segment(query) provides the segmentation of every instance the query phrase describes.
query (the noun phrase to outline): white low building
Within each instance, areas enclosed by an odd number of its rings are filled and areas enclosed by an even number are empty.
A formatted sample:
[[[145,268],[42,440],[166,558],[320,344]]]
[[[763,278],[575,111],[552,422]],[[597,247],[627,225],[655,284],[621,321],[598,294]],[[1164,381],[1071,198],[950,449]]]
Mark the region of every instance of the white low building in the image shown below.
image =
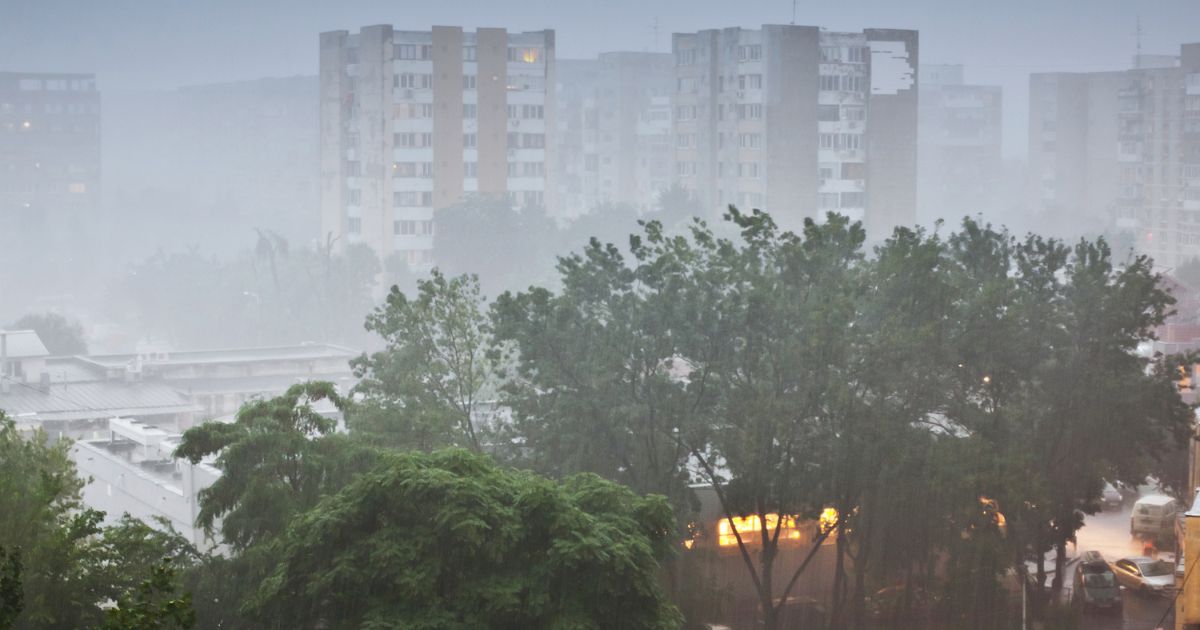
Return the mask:
[[[173,452],[179,445],[179,434],[129,418],[114,418],[108,421],[107,437],[76,441],[71,452],[81,477],[89,480],[82,493],[85,505],[106,512],[106,522],[113,523],[126,513],[142,520],[151,526],[161,528],[163,520],[200,549],[209,549],[214,545],[194,523],[199,512],[198,492],[214,483],[221,472],[209,463],[192,464],[186,460],[173,458]]]

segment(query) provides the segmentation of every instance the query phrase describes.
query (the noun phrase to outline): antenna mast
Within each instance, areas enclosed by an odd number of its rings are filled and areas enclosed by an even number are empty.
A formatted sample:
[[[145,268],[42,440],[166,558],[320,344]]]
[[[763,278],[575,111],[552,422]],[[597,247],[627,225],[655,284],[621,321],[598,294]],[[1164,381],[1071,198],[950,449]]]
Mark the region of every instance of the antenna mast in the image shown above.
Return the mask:
[[[792,14],[791,25],[796,25],[796,16],[797,2],[796,0],[792,0]]]
[[[1135,68],[1140,68],[1142,63],[1142,46],[1141,42],[1142,38],[1142,29],[1140,23],[1140,13],[1136,18],[1136,54],[1134,62]]]

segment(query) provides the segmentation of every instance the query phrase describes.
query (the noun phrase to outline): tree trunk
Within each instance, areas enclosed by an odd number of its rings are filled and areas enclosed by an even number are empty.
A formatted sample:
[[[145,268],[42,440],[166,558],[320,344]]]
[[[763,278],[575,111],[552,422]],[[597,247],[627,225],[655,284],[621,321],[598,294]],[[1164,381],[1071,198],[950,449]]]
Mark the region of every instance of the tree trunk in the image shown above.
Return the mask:
[[[1055,568],[1055,574],[1052,583],[1052,600],[1057,602],[1063,586],[1063,574],[1065,570],[1066,551],[1065,548],[1066,543],[1065,540],[1060,540],[1056,543]]]
[[[836,557],[834,578],[832,584],[830,626],[836,628],[846,626],[845,598],[846,588],[846,573],[844,564],[845,556],[845,537],[839,523],[838,539],[836,541]]]

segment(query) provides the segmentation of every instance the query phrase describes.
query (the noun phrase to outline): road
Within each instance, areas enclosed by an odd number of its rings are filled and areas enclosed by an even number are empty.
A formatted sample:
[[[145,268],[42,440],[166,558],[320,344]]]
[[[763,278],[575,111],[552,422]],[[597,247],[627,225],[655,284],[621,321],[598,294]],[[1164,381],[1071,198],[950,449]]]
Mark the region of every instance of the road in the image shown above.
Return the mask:
[[[1109,562],[1128,556],[1143,554],[1140,543],[1134,541],[1129,534],[1129,527],[1132,501],[1127,501],[1119,511],[1108,511],[1089,516],[1077,536],[1077,549],[1079,553],[1089,550],[1099,550]],[[1172,600],[1167,598],[1148,597],[1128,592],[1123,592],[1124,605],[1123,617],[1089,614],[1082,627],[1097,630],[1154,630],[1163,613],[1172,606]],[[1164,625],[1169,628],[1173,627],[1169,616]]]

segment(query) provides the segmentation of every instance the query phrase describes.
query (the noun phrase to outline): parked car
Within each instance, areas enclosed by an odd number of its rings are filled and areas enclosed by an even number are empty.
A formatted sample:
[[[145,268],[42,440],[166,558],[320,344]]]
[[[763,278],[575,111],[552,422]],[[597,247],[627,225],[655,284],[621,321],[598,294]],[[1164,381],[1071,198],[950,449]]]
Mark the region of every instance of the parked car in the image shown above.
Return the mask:
[[[1086,551],[1075,568],[1072,595],[1073,602],[1087,610],[1118,611],[1122,609],[1123,601],[1116,575],[1100,553],[1096,551]]]
[[[1162,495],[1152,495],[1140,498],[1134,505],[1130,519],[1130,534],[1136,537],[1145,537],[1157,540],[1174,539],[1177,516],[1180,511],[1178,503],[1173,498]]]
[[[1169,563],[1163,560],[1157,560],[1143,556],[1120,559],[1111,566],[1119,584],[1124,587],[1133,591],[1148,594],[1163,595],[1174,591],[1175,585],[1174,567]]]
[[[1124,498],[1120,492],[1113,484],[1106,482],[1102,492],[1101,500],[1103,509],[1120,509],[1123,504]]]

